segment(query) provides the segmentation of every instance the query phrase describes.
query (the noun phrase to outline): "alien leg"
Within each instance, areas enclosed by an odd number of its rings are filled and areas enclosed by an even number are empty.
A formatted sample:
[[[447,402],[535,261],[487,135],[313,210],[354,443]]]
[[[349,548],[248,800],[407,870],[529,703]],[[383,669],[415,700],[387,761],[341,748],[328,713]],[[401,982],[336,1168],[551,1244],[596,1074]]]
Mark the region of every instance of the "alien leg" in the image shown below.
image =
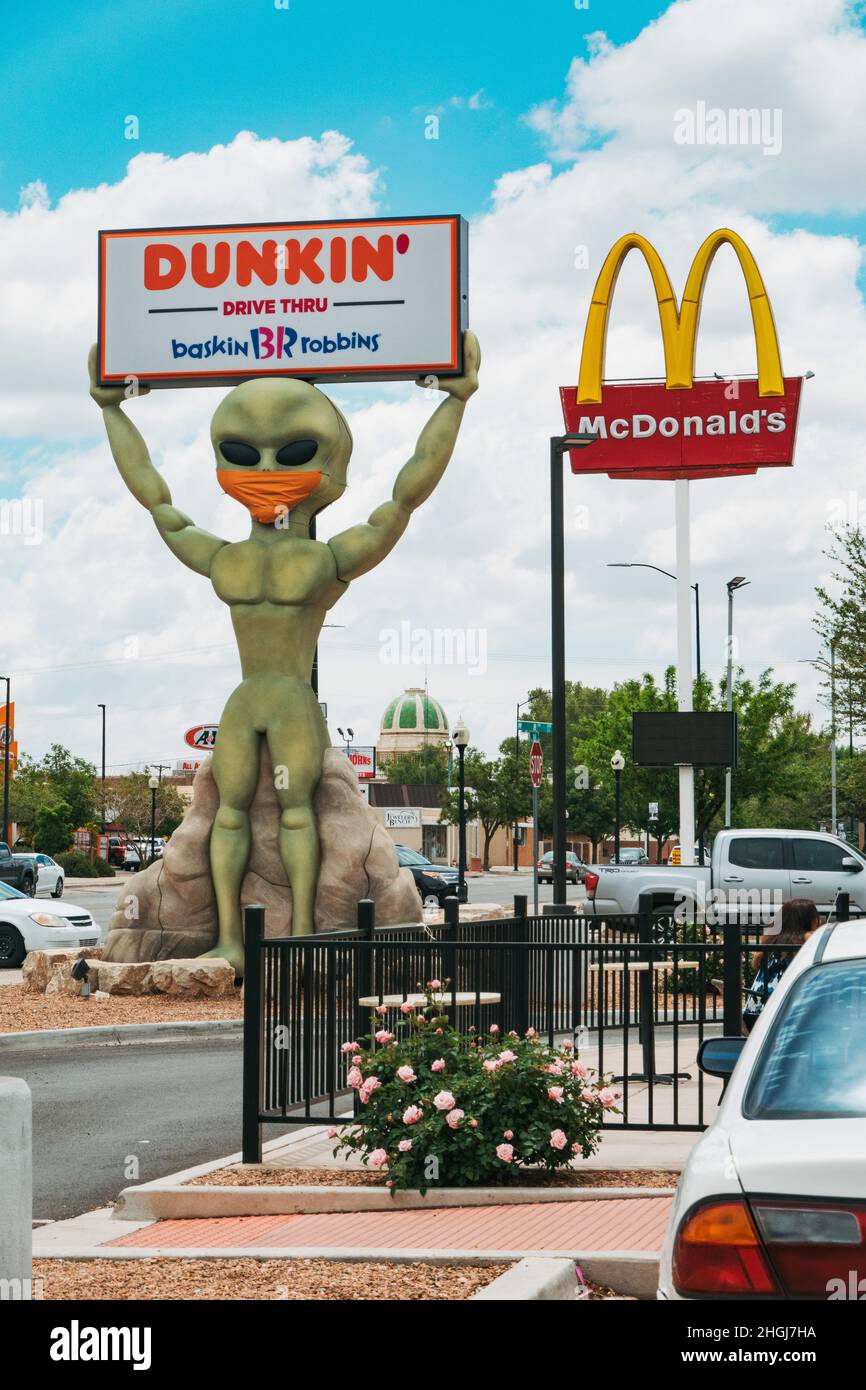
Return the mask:
[[[249,812],[258,781],[260,761],[260,738],[245,707],[241,686],[230,699],[220,721],[220,733],[214,753],[213,771],[220,797],[220,804],[215,818],[210,841],[210,862],[218,915],[218,941],[208,956],[227,959],[234,965],[238,977],[243,976],[243,929],[240,894],[251,848]]]
[[[280,855],[292,889],[292,935],[311,934],[315,930],[314,911],[320,860],[319,836],[313,805],[313,797],[321,776],[323,751],[327,744],[327,734],[317,702],[308,686],[299,685],[299,689],[276,722],[269,724],[267,737],[274,773],[276,790],[281,809],[279,840]]]

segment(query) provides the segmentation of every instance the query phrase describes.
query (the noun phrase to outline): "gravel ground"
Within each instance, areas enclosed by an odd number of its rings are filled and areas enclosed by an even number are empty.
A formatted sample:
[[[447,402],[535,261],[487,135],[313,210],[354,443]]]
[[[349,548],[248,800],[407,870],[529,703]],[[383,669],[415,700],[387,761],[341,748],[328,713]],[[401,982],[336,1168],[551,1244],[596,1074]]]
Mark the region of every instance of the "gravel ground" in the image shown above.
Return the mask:
[[[320,1184],[338,1186],[385,1185],[388,1174],[355,1169],[301,1168],[247,1168],[231,1166],[190,1179],[185,1185],[196,1186],[287,1186]],[[556,1174],[547,1174],[536,1170],[516,1171],[511,1180],[501,1186],[610,1187],[630,1187],[653,1188],[676,1187],[680,1177],[679,1172],[663,1170],[617,1170],[572,1169]]]
[[[240,994],[228,999],[181,999],[164,996],[112,996],[108,999],[85,1001],[75,996],[39,995],[25,993],[21,985],[11,985],[0,991],[0,1033],[106,1025],[176,1021],[197,1021],[215,1019],[239,1019],[243,1016]]]
[[[507,1270],[506,1264],[458,1265],[363,1263],[323,1260],[191,1259],[156,1259],[67,1261],[50,1259],[33,1261],[33,1277],[42,1280],[44,1300],[317,1300],[400,1300],[425,1301],[464,1300]]]

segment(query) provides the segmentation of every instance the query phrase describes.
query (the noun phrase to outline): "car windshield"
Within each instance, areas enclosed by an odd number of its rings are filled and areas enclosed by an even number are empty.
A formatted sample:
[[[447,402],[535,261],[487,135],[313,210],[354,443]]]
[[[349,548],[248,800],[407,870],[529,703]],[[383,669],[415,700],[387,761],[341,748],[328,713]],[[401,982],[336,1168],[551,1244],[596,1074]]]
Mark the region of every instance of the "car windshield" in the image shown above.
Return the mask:
[[[400,864],[404,866],[425,866],[432,867],[431,862],[418,852],[410,849],[402,847],[398,849],[398,859]]]
[[[750,1119],[828,1118],[866,1118],[866,959],[840,961],[812,967],[795,982],[766,1038],[744,1100],[743,1113]]]
[[[0,900],[4,900],[14,898],[22,898],[27,896],[14,888],[4,883],[0,883]]]

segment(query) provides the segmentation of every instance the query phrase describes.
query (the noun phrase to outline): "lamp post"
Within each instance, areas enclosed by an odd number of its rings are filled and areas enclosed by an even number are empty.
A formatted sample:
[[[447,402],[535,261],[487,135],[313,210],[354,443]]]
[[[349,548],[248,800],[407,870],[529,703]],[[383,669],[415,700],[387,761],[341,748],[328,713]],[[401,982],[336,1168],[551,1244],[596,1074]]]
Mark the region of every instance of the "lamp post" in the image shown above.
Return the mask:
[[[151,862],[155,859],[156,806],[157,794],[160,783],[159,776],[152,772],[149,778],[148,783],[151,793],[151,811],[150,858]]]
[[[696,676],[699,681],[702,673],[701,664],[701,646],[699,592],[699,582],[695,582],[690,586],[695,592],[695,631],[696,653]],[[676,581],[676,575],[660,567],[648,563],[638,562],[609,562],[607,567],[616,568],[649,568]]]
[[[106,706],[103,702],[97,705],[102,713],[101,762],[102,817],[102,831],[104,835],[106,828]]]
[[[566,751],[564,531],[564,515],[563,456],[572,449],[582,449],[592,444],[598,436],[590,431],[550,437],[551,619],[552,769],[553,779],[552,802],[553,858],[553,910],[566,908]]]
[[[469,732],[461,716],[453,732],[453,740],[458,752],[458,779],[459,801],[458,836],[458,900],[462,903],[467,902],[466,869],[466,824],[464,756],[469,740]]]
[[[728,608],[727,643],[726,705],[729,713],[733,710],[733,592],[751,583],[744,576],[736,576],[727,582]],[[725,778],[725,828],[730,828],[732,809],[732,770],[728,767]]]
[[[11,702],[11,679],[8,675],[0,678],[6,682],[6,708],[4,724],[4,743],[3,754],[4,774],[3,797],[3,838],[7,838],[9,826],[9,765],[11,734],[10,720]]]
[[[528,696],[524,701],[517,702],[516,707],[515,740],[515,776],[519,773],[519,718],[521,709],[532,702]],[[518,845],[519,829],[517,820],[515,820],[513,828],[513,871],[518,873]]]
[[[614,772],[615,780],[615,829],[614,862],[619,864],[620,850],[621,816],[621,778],[625,763],[624,755],[617,749],[611,759],[611,766]]]
[[[346,755],[349,756],[352,741],[354,737],[354,732],[350,727],[345,731],[339,727],[337,731],[346,744]]]

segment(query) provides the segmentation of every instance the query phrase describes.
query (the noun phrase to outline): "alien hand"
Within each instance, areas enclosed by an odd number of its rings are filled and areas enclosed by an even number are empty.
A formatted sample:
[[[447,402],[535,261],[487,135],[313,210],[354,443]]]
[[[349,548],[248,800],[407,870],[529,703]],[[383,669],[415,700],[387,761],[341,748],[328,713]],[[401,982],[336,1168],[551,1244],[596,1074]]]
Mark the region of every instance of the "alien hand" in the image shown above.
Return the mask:
[[[97,357],[97,345],[93,344],[89,352],[88,359],[88,366],[90,381],[90,396],[102,410],[109,406],[122,404],[125,400],[149,393],[151,387],[135,384],[126,384],[122,386],[110,387],[103,387],[98,384]]]
[[[467,330],[464,336],[464,371],[460,377],[439,378],[435,383],[439,390],[459,400],[467,401],[478,388],[478,371],[481,359],[480,347],[475,334]],[[423,387],[429,387],[431,382],[429,377],[417,377],[416,384]]]

